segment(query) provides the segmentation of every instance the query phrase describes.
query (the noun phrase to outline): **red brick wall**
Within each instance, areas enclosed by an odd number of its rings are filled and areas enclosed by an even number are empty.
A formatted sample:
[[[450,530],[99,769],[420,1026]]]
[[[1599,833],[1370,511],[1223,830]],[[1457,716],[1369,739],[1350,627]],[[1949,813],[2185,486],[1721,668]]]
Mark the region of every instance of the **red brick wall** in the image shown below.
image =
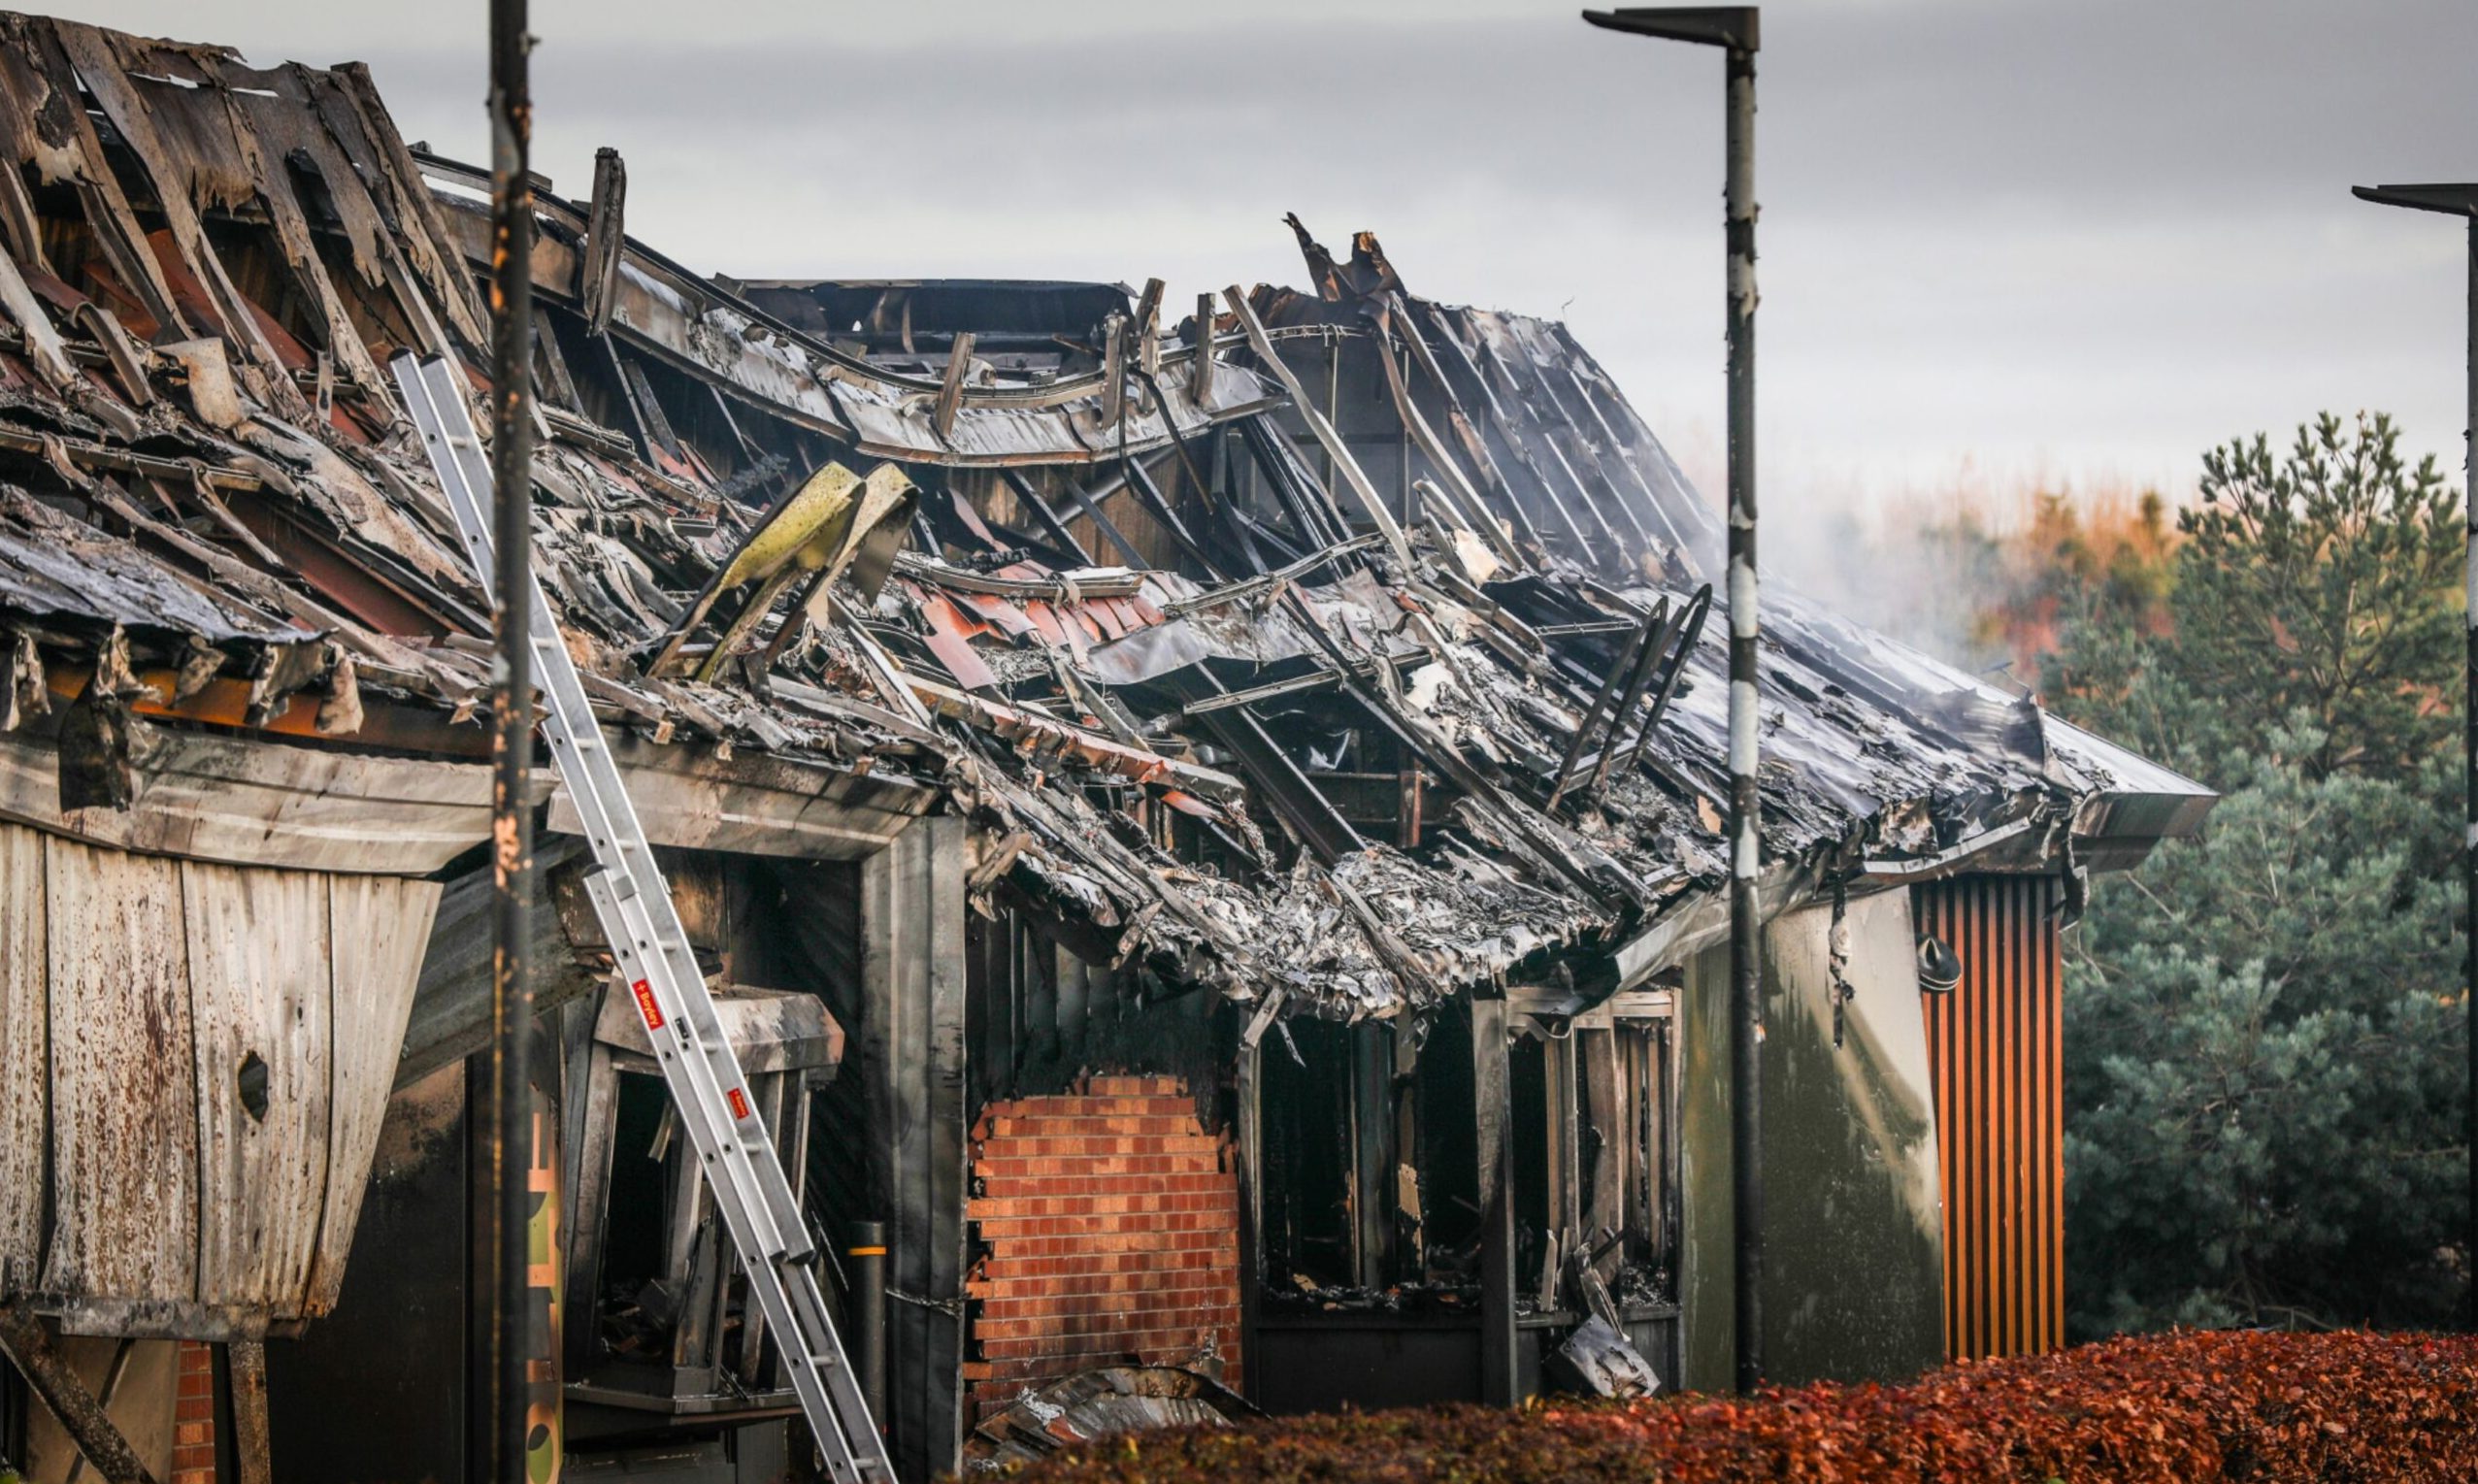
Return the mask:
[[[1239,1214],[1235,1150],[1203,1126],[1182,1081],[1170,1077],[1093,1076],[1069,1095],[1029,1098],[986,1106],[973,1131],[975,1196],[968,1208],[978,1253],[965,1289],[973,1307],[966,1375],[975,1420],[1006,1407],[1026,1388],[1134,1355],[1151,1363],[1186,1360],[1208,1342],[1225,1362],[1225,1384],[1239,1385]]]
[[[170,1484],[216,1484],[216,1465],[214,1419],[215,1403],[212,1352],[207,1344],[192,1340],[180,1341],[176,1364],[175,1441]]]

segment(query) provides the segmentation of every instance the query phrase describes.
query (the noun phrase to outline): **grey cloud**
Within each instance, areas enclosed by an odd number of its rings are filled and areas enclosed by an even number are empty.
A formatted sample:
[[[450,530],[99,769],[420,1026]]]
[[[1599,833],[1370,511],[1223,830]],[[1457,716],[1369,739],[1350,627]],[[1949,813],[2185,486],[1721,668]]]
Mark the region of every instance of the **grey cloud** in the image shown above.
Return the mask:
[[[1135,4],[871,6],[536,0],[541,166],[579,192],[595,145],[617,144],[632,159],[632,226],[683,261],[731,271],[1167,277],[1175,292],[1299,274],[1280,214],[1295,208],[1330,242],[1371,226],[1424,292],[1569,316],[1690,458],[1719,421],[1718,66],[1710,53],[1589,31],[1568,6],[1477,0],[1215,8]],[[1768,4],[1762,138],[1765,464],[1780,509],[1801,489],[1863,490],[1981,463],[2167,478],[2213,441],[2330,408],[2393,408],[2424,447],[2446,448],[2459,429],[2461,259],[2451,226],[2352,202],[2350,182],[2467,174],[2478,108],[2461,75],[2478,47],[2478,8],[2461,1],[1878,0]],[[97,2],[95,19],[244,44],[256,57],[365,55],[409,131],[472,158],[481,151],[479,0],[435,9]]]

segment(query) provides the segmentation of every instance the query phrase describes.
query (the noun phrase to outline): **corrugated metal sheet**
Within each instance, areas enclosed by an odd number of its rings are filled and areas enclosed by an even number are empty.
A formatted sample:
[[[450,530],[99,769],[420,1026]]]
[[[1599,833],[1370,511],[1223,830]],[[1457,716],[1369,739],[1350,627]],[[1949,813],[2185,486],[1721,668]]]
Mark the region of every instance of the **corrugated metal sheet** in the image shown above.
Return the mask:
[[[1919,931],[1942,939],[1960,957],[1964,974],[1955,992],[1924,997],[1939,1141],[1946,1239],[1946,1346],[1951,1359],[2043,1353],[2063,1343],[2062,967],[2056,916],[2060,881],[2054,876],[1967,875],[1915,888],[1914,910]]]

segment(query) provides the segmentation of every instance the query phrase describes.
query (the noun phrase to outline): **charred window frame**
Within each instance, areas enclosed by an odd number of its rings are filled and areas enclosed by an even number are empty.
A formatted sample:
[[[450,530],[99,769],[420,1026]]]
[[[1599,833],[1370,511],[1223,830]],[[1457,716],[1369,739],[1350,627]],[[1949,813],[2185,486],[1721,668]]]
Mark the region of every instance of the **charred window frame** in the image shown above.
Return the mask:
[[[1266,1293],[1283,1298],[1306,1288],[1349,1289],[1359,1286],[1360,1249],[1351,1066],[1355,1027],[1301,1018],[1273,1025],[1263,1048],[1261,1118],[1264,1149],[1261,1247]]]
[[[1510,1138],[1519,1303],[1535,1312],[1578,1308],[1573,1274],[1585,1265],[1628,1306],[1665,1305],[1674,1302],[1679,1212],[1678,1090],[1672,991],[1658,989],[1623,994],[1583,1014],[1527,1013],[1515,1016],[1516,1038],[1509,1049]]]

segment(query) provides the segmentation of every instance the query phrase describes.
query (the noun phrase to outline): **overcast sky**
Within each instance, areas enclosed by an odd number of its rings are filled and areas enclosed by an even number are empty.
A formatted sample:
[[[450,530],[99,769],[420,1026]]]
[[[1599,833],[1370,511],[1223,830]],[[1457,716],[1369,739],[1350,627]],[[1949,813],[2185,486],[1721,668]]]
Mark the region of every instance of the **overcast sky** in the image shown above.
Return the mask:
[[[1247,6],[1008,0],[871,5],[827,0],[535,0],[538,166],[568,196],[586,192],[595,147],[616,145],[630,164],[630,231],[698,270],[748,275],[1166,278],[1175,306],[1203,288],[1304,277],[1281,214],[1295,210],[1331,247],[1369,227],[1421,294],[1567,317],[1706,487],[1717,486],[1722,400],[1719,54],[1588,29],[1570,6],[1500,0],[1285,0]],[[2459,475],[2466,239],[2455,220],[2356,203],[2349,184],[2478,176],[2478,5],[2466,0],[1780,0],[1766,6],[1759,135],[1762,470],[1770,511],[1862,503],[1956,479],[2191,487],[2199,450],[2235,433],[2285,429],[2319,410],[2390,409]],[[347,4],[335,0],[70,0],[68,14],[131,30],[236,45],[254,60],[368,61],[406,136],[473,160],[485,159],[483,0]]]

